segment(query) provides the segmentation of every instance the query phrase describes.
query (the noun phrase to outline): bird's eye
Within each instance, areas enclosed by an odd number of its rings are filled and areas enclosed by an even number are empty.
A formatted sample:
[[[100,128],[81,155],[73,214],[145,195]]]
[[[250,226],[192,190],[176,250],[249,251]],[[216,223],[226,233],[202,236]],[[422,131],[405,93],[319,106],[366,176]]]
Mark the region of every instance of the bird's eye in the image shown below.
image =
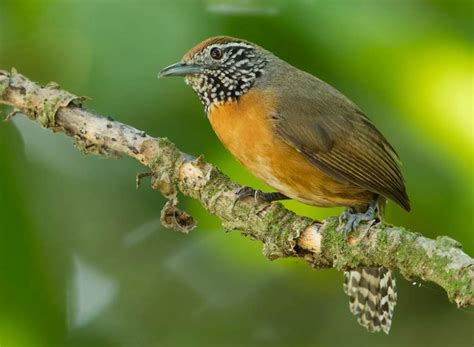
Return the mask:
[[[211,58],[215,60],[219,60],[223,57],[223,53],[221,49],[216,47],[215,47],[211,49],[210,54]]]

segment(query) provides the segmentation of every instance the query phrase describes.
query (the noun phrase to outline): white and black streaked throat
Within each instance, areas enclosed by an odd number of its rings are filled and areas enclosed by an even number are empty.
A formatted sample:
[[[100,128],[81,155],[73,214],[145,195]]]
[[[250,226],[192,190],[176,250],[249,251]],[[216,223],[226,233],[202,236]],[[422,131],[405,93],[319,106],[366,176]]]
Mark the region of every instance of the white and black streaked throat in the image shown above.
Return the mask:
[[[212,105],[230,101],[236,101],[250,89],[254,84],[256,79],[260,77],[264,72],[267,61],[263,56],[259,55],[254,46],[244,43],[240,43],[232,42],[228,43],[212,44],[196,54],[191,60],[191,62],[202,66],[204,70],[200,74],[186,76],[185,81],[189,85],[196,91],[207,113]]]

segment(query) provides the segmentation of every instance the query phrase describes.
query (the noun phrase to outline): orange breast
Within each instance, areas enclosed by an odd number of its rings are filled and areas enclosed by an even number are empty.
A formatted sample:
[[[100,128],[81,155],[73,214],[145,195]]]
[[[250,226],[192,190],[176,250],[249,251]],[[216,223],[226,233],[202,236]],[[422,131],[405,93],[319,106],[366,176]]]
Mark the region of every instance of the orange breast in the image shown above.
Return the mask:
[[[272,94],[254,88],[243,96],[236,102],[229,102],[211,106],[208,115],[212,126],[220,140],[229,151],[253,174],[275,189],[289,197],[307,204],[322,206],[346,206],[359,207],[367,205],[374,195],[364,189],[348,183],[339,182],[321,171],[300,153],[280,139],[274,131],[271,116],[275,109],[276,102]]]

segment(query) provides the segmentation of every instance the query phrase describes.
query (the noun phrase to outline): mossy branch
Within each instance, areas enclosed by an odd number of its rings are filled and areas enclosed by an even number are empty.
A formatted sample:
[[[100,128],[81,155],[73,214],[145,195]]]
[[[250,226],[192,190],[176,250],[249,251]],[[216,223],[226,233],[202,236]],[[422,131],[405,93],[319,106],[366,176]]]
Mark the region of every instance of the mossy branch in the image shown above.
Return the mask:
[[[153,188],[160,191],[168,200],[161,214],[162,223],[166,226],[187,233],[196,225],[193,218],[177,208],[177,195],[178,191],[199,201],[208,212],[218,217],[226,230],[241,230],[244,234],[264,243],[263,252],[270,260],[282,257],[302,257],[315,268],[334,267],[339,270],[378,265],[398,270],[407,278],[419,278],[436,283],[445,289],[450,299],[460,306],[474,305],[474,260],[462,251],[462,247],[457,241],[445,236],[432,240],[402,228],[382,223],[363,224],[347,238],[342,234],[337,216],[319,222],[297,215],[277,203],[270,204],[250,198],[238,201],[236,191],[240,187],[217,169],[200,158],[194,158],[181,152],[167,138],[154,138],[139,130],[106,117],[102,117],[80,106],[84,98],[75,96],[53,84],[42,87],[14,71],[0,73],[0,104],[12,105],[14,113],[21,113],[45,127],[57,132],[62,132],[73,138],[76,144],[83,152],[101,155],[130,156],[149,168]]]

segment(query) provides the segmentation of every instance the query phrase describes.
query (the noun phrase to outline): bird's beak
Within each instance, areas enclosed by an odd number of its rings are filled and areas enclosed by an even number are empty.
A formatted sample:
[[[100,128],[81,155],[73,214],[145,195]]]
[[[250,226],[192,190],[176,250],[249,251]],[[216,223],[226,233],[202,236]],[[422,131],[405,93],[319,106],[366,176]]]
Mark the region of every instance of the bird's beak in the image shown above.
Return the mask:
[[[179,62],[179,63],[174,64],[167,67],[161,70],[158,74],[158,78],[170,76],[184,76],[192,74],[198,74],[202,72],[202,67],[196,64],[188,64],[183,62]]]

